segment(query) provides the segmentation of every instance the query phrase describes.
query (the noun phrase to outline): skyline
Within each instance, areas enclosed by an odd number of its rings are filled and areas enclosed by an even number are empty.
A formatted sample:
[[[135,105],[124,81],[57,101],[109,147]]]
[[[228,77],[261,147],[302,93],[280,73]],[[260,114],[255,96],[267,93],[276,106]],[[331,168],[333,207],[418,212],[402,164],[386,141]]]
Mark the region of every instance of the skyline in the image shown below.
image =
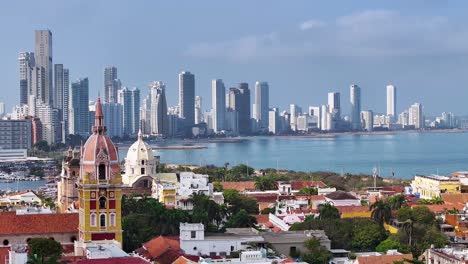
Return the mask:
[[[18,22],[15,27],[7,29],[8,38],[0,54],[3,58],[0,68],[4,74],[2,81],[7,91],[0,99],[5,102],[8,111],[19,101],[18,74],[18,61],[19,51],[34,51],[33,30],[48,28],[53,32],[54,44],[54,63],[63,63],[70,71],[70,80],[88,77],[90,85],[90,98],[96,98],[99,91],[103,95],[103,71],[106,66],[113,65],[118,68],[122,86],[132,87],[137,86],[145,97],[149,83],[159,80],[165,82],[168,105],[177,105],[178,83],[177,74],[184,70],[192,72],[196,79],[196,95],[204,98],[203,110],[210,109],[211,79],[223,79],[227,89],[241,82],[247,82],[252,90],[256,81],[268,81],[270,88],[270,106],[288,110],[289,104],[296,104],[304,108],[325,103],[328,91],[337,91],[348,98],[350,85],[356,83],[362,90],[362,110],[370,109],[377,113],[386,113],[386,85],[392,84],[398,87],[398,113],[415,102],[423,103],[427,115],[436,115],[446,110],[459,114],[468,114],[464,109],[462,99],[467,91],[459,87],[468,80],[463,73],[468,67],[463,61],[468,52],[462,47],[465,43],[463,31],[458,31],[459,37],[449,36],[446,44],[428,54],[432,40],[418,51],[413,43],[397,42],[386,42],[387,36],[377,34],[372,24],[380,25],[384,31],[395,30],[399,38],[412,31],[401,27],[409,21],[415,21],[415,26],[425,36],[442,32],[444,28],[449,28],[451,32],[460,30],[458,26],[450,26],[462,18],[456,4],[449,8],[432,1],[422,7],[420,0],[405,5],[401,2],[378,6],[362,0],[364,8],[358,5],[344,6],[331,10],[331,5],[305,3],[285,9],[298,13],[294,18],[284,15],[284,23],[275,22],[275,16],[283,6],[279,4],[262,15],[262,19],[254,24],[244,21],[233,23],[223,20],[217,26],[204,19],[191,21],[196,16],[186,10],[180,11],[189,16],[174,24],[174,19],[160,13],[149,20],[143,16],[133,16],[134,22],[127,20],[135,12],[149,13],[154,8],[161,10],[175,8],[175,4],[163,3],[150,3],[147,12],[142,4],[128,5],[121,3],[108,7],[112,10],[128,9],[129,17],[120,17],[115,21],[105,21],[97,16],[106,5],[85,3],[66,5],[49,0],[43,7],[33,2],[30,6],[42,11],[33,19]],[[319,49],[319,54],[309,47],[298,48],[298,44],[307,44],[322,31],[329,31],[329,35],[338,36],[339,26],[356,25],[362,29],[360,34],[370,34],[369,43],[362,43],[366,49],[360,53],[353,50],[346,54],[336,52],[331,55],[324,49]],[[9,18],[25,16],[31,11],[20,9],[17,3],[2,4],[0,22],[7,24]],[[241,14],[246,18],[253,15],[249,7],[260,7],[261,3],[239,6],[228,4],[222,7],[234,15]],[[93,15],[90,22],[77,24],[58,18],[79,10],[85,15]],[[239,53],[227,52],[238,55],[239,61],[220,54],[219,50],[234,51],[233,46],[244,43],[247,47],[255,47],[250,53],[248,48]],[[220,4],[205,1],[198,4],[186,3],[187,9],[200,10],[208,4],[214,9],[221,8]],[[438,101],[440,86],[446,94],[458,95],[445,101]],[[249,39],[243,36],[257,36],[272,31],[272,27],[279,27],[278,32],[266,38],[253,37]],[[154,27],[131,30],[135,25],[150,22]],[[342,110],[349,115],[349,101],[342,99]],[[156,33],[156,38],[163,41],[152,42],[146,33]],[[48,9],[55,2],[54,9],[63,11],[53,16]],[[116,30],[102,31],[102,27],[121,25]],[[206,29],[195,34],[190,32],[201,26]],[[309,14],[300,8],[308,10],[314,6],[318,8]],[[269,52],[278,54],[269,58],[262,56]],[[213,54],[206,54],[203,47],[209,47]],[[287,40],[284,47],[277,46],[281,40]],[[224,25],[230,32],[229,36],[222,30]],[[296,35],[304,32],[310,35],[301,37]],[[75,38],[83,33],[89,38]],[[357,46],[343,43],[344,48]],[[368,52],[372,47],[377,48],[377,52]],[[387,54],[385,50],[394,50],[394,54]],[[411,40],[419,36],[414,31]],[[34,19],[45,22],[35,24]],[[411,11],[403,9],[412,5]],[[178,36],[184,32],[184,39]],[[245,38],[245,42],[235,40]]]

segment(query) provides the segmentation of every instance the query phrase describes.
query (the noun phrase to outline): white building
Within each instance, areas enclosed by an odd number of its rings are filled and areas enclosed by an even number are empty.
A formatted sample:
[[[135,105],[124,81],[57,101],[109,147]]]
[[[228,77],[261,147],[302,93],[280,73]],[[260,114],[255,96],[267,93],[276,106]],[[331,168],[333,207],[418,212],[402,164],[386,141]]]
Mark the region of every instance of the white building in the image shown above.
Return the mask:
[[[177,208],[185,210],[192,210],[193,206],[192,202],[190,198],[194,193],[199,194],[203,194],[212,197],[213,195],[213,184],[209,182],[209,175],[196,174],[192,172],[180,172],[180,180],[179,187],[177,193]]]
[[[141,130],[138,135],[138,140],[133,144],[129,147],[127,155],[125,159],[125,172],[122,176],[122,180],[124,184],[134,187],[141,187],[146,188],[151,187],[154,178],[156,177],[159,164],[159,156],[154,156],[152,149],[147,143],[143,141]]]
[[[267,82],[261,82],[257,81],[255,84],[255,101],[253,105],[253,117],[257,124],[257,127],[261,130],[268,128],[269,116],[269,87]]]
[[[268,129],[270,133],[277,134],[280,132],[280,128],[281,126],[279,118],[279,109],[277,108],[271,108],[269,112],[269,120]]]
[[[424,128],[424,119],[422,105],[419,103],[414,103],[414,104],[410,106],[408,113],[409,113],[409,125],[415,126],[414,127],[415,129],[419,129]]]
[[[323,131],[330,131],[334,129],[334,123],[332,119],[332,115],[329,110],[329,106],[327,105],[322,105],[321,110],[320,129]]]
[[[340,97],[340,93],[338,92],[331,92],[329,93],[328,94],[328,103],[329,111],[332,115],[332,120],[335,121],[340,120],[341,118],[341,112]]]
[[[387,115],[391,117],[393,120],[396,116],[396,105],[397,101],[396,97],[397,93],[396,88],[394,85],[388,85],[386,86],[387,92]]]
[[[361,112],[361,116],[362,128],[367,131],[373,131],[374,124],[373,113],[371,110],[366,110],[368,111],[363,111]]]
[[[205,236],[204,229],[204,225],[200,223],[180,223],[180,246],[185,254],[199,256],[199,255],[220,256],[224,257],[229,255],[233,252],[249,249],[251,243],[264,243],[264,240],[257,230],[249,228],[240,228],[232,229],[227,229],[226,233],[222,234]]]
[[[195,99],[195,124],[198,124],[204,122],[203,118],[202,105],[202,97],[200,96],[196,96]]]
[[[297,120],[296,120],[298,116],[302,113],[302,109],[297,105],[293,104],[290,104],[290,126],[291,130],[296,131]]]

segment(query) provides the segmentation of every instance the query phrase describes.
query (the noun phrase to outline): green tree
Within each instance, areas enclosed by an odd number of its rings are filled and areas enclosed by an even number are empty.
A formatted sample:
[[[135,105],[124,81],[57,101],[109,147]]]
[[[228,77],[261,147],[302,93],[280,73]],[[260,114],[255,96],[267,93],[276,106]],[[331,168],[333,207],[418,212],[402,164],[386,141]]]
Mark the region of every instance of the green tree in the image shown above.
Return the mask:
[[[337,208],[335,207],[330,203],[323,203],[325,204],[320,204],[318,207],[319,215],[319,219],[323,220],[324,219],[336,219],[340,218],[340,214]]]
[[[372,219],[377,223],[382,226],[383,226],[384,223],[389,221],[391,217],[391,209],[389,204],[384,201],[380,200],[378,200],[370,206],[371,214]]]
[[[312,188],[307,187],[303,188],[297,193],[300,194],[313,195],[317,195],[318,193],[318,192],[317,188]]]
[[[405,198],[402,194],[398,194],[398,195],[393,196],[389,198],[388,199],[388,203],[390,206],[392,210],[397,210],[401,208],[407,204],[407,202]]]
[[[431,199],[430,202],[432,204],[438,204],[436,205],[444,204],[444,200],[440,197],[435,197]]]
[[[247,166],[243,164],[239,164],[239,165],[233,167],[229,170],[227,171],[226,180],[227,181],[238,181],[251,179],[250,175],[253,175],[255,171],[254,168]]]
[[[241,194],[236,190],[224,190],[223,193],[225,202],[228,206],[228,211],[233,214],[237,213],[238,212],[242,209],[246,210],[248,214],[257,214],[259,213],[259,209],[257,201],[254,199]]]
[[[240,211],[236,213],[231,216],[226,224],[226,227],[231,228],[254,227],[257,222],[255,217],[252,216],[248,214],[246,210],[242,209]]]
[[[258,190],[264,191],[269,190],[277,190],[277,182],[272,177],[268,176],[260,176],[262,177],[257,177],[255,180],[255,188]]]
[[[388,239],[382,241],[376,248],[376,251],[385,253],[389,250],[395,249],[402,253],[409,253],[410,251],[407,247],[401,244],[401,243],[390,238],[386,238]]]
[[[41,140],[37,142],[32,146],[36,149],[40,151],[49,152],[50,150],[50,148],[47,142],[48,141],[42,140]]]
[[[328,263],[328,261],[332,259],[332,255],[325,247],[321,246],[319,240],[315,239],[316,238],[312,238],[305,241],[305,246],[308,250],[308,253],[303,254],[302,257],[305,262],[313,264],[324,264]]]
[[[215,192],[222,192],[223,190],[223,185],[218,181],[213,183],[213,187]]]
[[[373,223],[374,224],[369,224],[360,226],[356,228],[353,234],[353,238],[351,243],[354,250],[359,251],[373,251],[379,243],[387,237],[385,230],[383,227],[377,224]]]
[[[56,264],[60,258],[62,253],[62,247],[60,243],[54,240],[45,238],[33,238],[28,241],[29,250],[28,259],[27,263],[34,264]]]

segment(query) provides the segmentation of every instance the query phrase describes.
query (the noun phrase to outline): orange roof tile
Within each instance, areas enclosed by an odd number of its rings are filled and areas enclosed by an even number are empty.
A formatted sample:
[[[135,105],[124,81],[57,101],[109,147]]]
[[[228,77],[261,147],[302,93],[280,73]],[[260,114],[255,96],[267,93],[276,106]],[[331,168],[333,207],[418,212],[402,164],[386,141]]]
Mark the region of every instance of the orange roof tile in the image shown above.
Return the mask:
[[[243,182],[221,182],[223,189],[232,189],[236,190],[240,192],[247,191],[251,191],[256,189],[255,186],[255,182],[253,181],[247,181]]]
[[[323,195],[311,195],[310,198],[311,200],[316,201],[323,201],[321,200],[325,201],[325,196]]]
[[[299,190],[305,188],[312,188],[310,187],[316,188],[317,186],[321,188],[326,187],[326,185],[324,182],[320,181],[293,181],[292,180],[291,185],[292,190]]]
[[[181,256],[178,258],[173,262],[171,263],[174,264],[187,264],[198,263],[193,261],[192,261],[183,256]]]
[[[411,259],[413,258],[411,254],[403,254],[401,255],[391,255],[371,256],[358,256],[357,259],[357,263],[360,264],[377,264],[375,263],[384,264],[392,264],[396,261],[402,261],[405,259]],[[408,263],[410,262],[406,262],[404,263]]]
[[[39,234],[62,233],[77,233],[79,222],[78,213],[54,214],[34,214],[18,215],[14,212],[6,212],[4,213],[0,213],[0,235],[21,234]]]
[[[447,210],[450,210],[454,208],[458,210],[459,210],[463,209],[464,205],[462,204],[453,204],[451,205],[447,204],[443,204],[439,205],[433,204],[435,205],[423,205],[426,206],[431,212],[436,213],[442,213]],[[421,206],[418,204],[417,204],[410,206],[412,207]]]
[[[269,215],[253,215],[256,219],[258,224],[267,224],[265,223],[269,222]]]
[[[175,250],[180,250],[180,245],[179,238],[177,237],[159,236],[155,238],[154,238],[143,245],[147,252],[149,253],[149,257],[153,258],[154,259],[159,257],[165,252],[170,249]]]
[[[468,201],[468,193],[462,193],[460,194],[441,194],[441,197],[445,204],[448,205],[462,204],[465,205]]]

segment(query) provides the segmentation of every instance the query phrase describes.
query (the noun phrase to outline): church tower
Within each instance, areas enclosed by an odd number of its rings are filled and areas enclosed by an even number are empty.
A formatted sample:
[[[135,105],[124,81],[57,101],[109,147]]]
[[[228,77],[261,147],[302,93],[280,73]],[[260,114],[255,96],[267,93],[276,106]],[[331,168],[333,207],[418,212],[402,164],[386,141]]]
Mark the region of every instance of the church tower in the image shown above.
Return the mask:
[[[92,134],[81,149],[80,172],[80,177],[78,182],[79,204],[79,243],[83,244],[90,241],[115,240],[122,244],[121,208],[122,182],[117,149],[111,140],[106,134],[106,128],[104,125],[104,118],[100,99],[99,97],[96,104],[95,123],[92,129]]]

